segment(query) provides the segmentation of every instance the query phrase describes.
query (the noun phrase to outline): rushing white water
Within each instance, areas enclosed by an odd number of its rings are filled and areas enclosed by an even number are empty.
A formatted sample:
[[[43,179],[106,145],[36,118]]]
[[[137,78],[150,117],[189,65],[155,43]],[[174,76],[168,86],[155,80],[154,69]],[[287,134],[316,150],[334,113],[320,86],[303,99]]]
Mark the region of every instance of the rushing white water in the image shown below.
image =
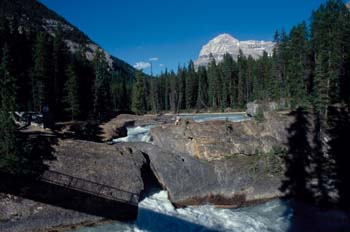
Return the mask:
[[[166,191],[157,191],[139,203],[138,219],[133,223],[125,223],[117,222],[100,226],[80,229],[76,232],[103,232],[126,231],[134,232],[151,231],[162,231],[166,232],[183,231],[244,231],[248,232],[287,231],[288,225],[288,216],[286,217],[285,213],[288,209],[282,202],[277,200],[255,207],[236,210],[215,208],[214,206],[209,206],[189,207],[181,209],[175,209],[168,199]]]
[[[112,141],[116,142],[150,142],[151,138],[150,134],[149,133],[150,129],[154,127],[156,125],[149,125],[145,126],[129,127],[127,129],[127,137],[119,138]]]
[[[309,232],[318,231],[325,232],[350,231],[350,214],[340,211],[327,211],[296,203],[294,208],[290,203],[280,200],[274,200],[257,206],[238,209],[222,209],[207,205],[196,207],[189,207],[176,210],[168,199],[166,191],[156,191],[139,203],[138,219],[132,223],[128,223],[116,222],[104,225],[79,229],[75,232],[115,232],[119,231],[132,232],[140,232],[147,231],[151,232],[202,231],[211,231],[254,232]]]

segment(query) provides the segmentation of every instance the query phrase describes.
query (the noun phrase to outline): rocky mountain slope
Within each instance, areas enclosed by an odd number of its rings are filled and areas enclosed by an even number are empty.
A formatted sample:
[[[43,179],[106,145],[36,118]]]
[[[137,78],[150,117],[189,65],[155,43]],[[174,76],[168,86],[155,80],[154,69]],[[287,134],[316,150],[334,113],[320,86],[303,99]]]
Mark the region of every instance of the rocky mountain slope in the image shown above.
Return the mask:
[[[263,55],[264,51],[271,55],[274,47],[274,43],[270,41],[255,41],[257,40],[240,41],[228,34],[221,34],[210,41],[204,46],[200,52],[199,57],[195,62],[195,66],[204,66],[208,65],[212,57],[218,62],[222,61],[224,55],[228,53],[236,60],[239,54],[239,50],[242,50],[243,54],[247,56],[251,56],[255,59]]]
[[[17,21],[21,26],[17,29],[21,31],[43,31],[53,36],[58,27],[62,29],[62,35],[66,44],[72,53],[82,49],[85,49],[85,55],[88,60],[92,60],[97,49],[101,49],[99,45],[94,42],[86,35],[59,15],[46,7],[46,6],[36,0],[0,0],[0,17],[5,17]],[[134,68],[125,62],[117,58],[112,56],[105,51],[104,51],[108,62],[112,69],[128,75],[134,72]]]

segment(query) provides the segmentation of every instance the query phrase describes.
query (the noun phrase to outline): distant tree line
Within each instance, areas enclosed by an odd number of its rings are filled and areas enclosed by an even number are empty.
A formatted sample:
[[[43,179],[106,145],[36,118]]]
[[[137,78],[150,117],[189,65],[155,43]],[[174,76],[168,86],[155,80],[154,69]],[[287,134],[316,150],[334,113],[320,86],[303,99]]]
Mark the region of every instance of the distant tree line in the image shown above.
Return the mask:
[[[182,110],[201,109],[208,109],[223,110],[228,107],[235,109],[243,109],[247,102],[255,100],[276,101],[283,99],[287,100],[292,108],[312,106],[326,117],[328,106],[338,103],[350,105],[350,12],[341,0],[330,0],[312,13],[310,24],[303,22],[293,27],[288,34],[284,30],[275,32],[274,40],[276,46],[271,57],[265,52],[260,59],[247,58],[241,51],[236,61],[229,54],[225,55],[222,62],[218,63],[213,58],[207,68],[203,67],[196,69],[192,60],[187,67],[179,67],[176,73],[166,71],[158,77],[146,78],[140,73],[134,87],[134,111],[140,113],[148,111],[158,112],[165,111],[178,112]]]
[[[168,70],[156,77],[150,77],[138,72],[135,76],[111,70],[102,51],[96,52],[93,62],[86,59],[84,46],[74,53],[69,51],[62,35],[62,30],[58,27],[53,34],[21,28],[15,19],[0,18],[0,59],[7,58],[6,71],[14,77],[15,95],[15,110],[20,111],[40,111],[45,104],[55,113],[55,120],[84,120],[88,118],[99,119],[105,118],[113,112],[132,110],[137,113],[169,111],[176,112],[197,109],[212,109],[220,111],[226,108],[243,109],[247,102],[255,100],[277,101],[284,98],[293,108],[313,106],[324,115],[327,116],[327,106],[337,103],[349,104],[350,90],[350,13],[341,0],[330,0],[312,14],[310,25],[304,22],[292,28],[288,34],[284,31],[276,32],[275,37],[276,46],[271,57],[265,52],[260,59],[247,58],[241,51],[235,60],[229,54],[225,55],[222,62],[218,63],[213,59],[207,67],[196,67],[192,61],[185,67],[179,67],[176,73]]]

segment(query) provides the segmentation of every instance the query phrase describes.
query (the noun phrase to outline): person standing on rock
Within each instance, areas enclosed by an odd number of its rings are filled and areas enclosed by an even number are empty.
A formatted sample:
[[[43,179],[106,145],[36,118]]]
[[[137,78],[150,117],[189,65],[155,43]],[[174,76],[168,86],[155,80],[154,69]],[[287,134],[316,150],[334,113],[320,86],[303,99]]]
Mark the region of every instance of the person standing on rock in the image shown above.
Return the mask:
[[[181,118],[178,114],[176,117],[175,124],[175,126],[178,126],[180,124]]]

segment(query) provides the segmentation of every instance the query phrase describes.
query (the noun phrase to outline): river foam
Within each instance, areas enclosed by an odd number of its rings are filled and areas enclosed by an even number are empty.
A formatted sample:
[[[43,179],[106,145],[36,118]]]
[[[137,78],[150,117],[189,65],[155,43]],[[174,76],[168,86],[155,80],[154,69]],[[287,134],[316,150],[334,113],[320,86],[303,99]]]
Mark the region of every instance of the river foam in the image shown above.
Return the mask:
[[[162,232],[175,232],[180,231],[190,232],[194,231],[207,232],[211,231],[236,232],[312,232],[316,231],[321,232],[350,232],[350,214],[339,210],[326,210],[304,204],[280,200],[274,200],[255,206],[237,209],[227,209],[217,208],[211,205],[195,206],[177,209],[169,201],[167,191],[156,189],[140,202],[137,220],[129,223],[115,222],[109,224],[92,227],[82,228],[74,232]]]
[[[286,217],[287,206],[282,201],[276,200],[255,207],[232,210],[233,209],[221,209],[209,205],[176,209],[168,199],[167,191],[155,191],[139,203],[138,219],[133,223],[126,223],[116,222],[111,224],[99,226],[94,228],[82,228],[76,232],[101,232],[128,231],[133,232],[156,231],[170,232],[181,231],[241,231],[250,232],[287,231],[288,225],[288,216]]]
[[[116,142],[149,142],[151,141],[151,137],[149,133],[151,128],[152,128],[156,125],[149,125],[145,126],[127,127],[127,137],[119,138],[112,141]]]

